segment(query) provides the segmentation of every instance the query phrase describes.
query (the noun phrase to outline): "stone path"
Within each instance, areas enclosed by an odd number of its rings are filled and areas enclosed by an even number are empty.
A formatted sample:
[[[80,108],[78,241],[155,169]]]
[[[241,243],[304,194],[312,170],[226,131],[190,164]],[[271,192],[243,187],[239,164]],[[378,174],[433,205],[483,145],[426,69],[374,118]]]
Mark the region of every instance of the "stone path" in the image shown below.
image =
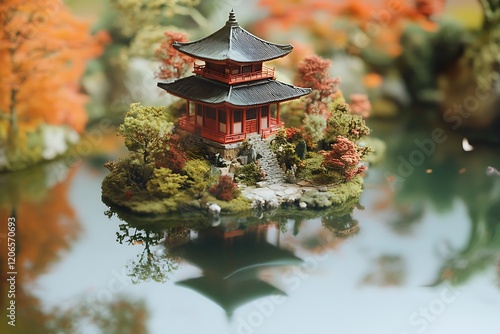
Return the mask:
[[[280,184],[284,182],[284,174],[280,167],[276,157],[274,153],[269,146],[269,142],[267,140],[263,140],[260,136],[256,136],[249,138],[249,143],[251,143],[256,153],[262,156],[259,160],[259,163],[262,170],[266,175],[266,183],[270,185],[275,184]]]

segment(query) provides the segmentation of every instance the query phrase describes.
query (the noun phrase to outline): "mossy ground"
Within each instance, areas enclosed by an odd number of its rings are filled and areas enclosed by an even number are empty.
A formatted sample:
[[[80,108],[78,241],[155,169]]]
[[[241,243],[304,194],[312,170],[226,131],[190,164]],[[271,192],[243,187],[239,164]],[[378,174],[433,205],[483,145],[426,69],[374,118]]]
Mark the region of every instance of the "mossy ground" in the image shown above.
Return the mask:
[[[186,191],[181,191],[172,197],[162,198],[153,195],[146,190],[133,192],[127,192],[122,179],[117,173],[110,172],[104,179],[102,185],[102,199],[106,204],[128,210],[137,214],[152,215],[158,215],[184,211],[199,210],[206,211],[206,203],[216,203],[221,207],[222,213],[234,213],[246,211],[251,209],[251,202],[240,196],[228,202],[219,200],[209,194],[201,199],[196,199]]]

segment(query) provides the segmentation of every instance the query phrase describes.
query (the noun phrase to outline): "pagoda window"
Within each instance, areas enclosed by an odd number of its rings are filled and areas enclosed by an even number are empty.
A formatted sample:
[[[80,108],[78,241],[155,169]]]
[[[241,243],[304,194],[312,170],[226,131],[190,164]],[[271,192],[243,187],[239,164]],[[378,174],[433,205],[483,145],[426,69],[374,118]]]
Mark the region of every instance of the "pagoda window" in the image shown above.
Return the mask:
[[[233,114],[233,132],[231,133],[241,133],[242,131],[242,110],[235,110]]]
[[[256,71],[261,71],[262,69],[262,63],[257,63],[259,64],[254,64],[253,66],[253,70]]]
[[[242,68],[241,72],[244,73],[248,73],[252,72],[252,65],[244,65],[246,66],[242,66]]]
[[[212,63],[210,62],[206,62],[206,68],[213,71],[220,73],[224,73],[225,69],[225,66],[221,64]]]
[[[187,102],[189,107],[188,108],[188,115],[189,117],[194,116],[195,112],[196,105],[195,104],[195,103],[189,101]]]
[[[272,118],[277,118],[277,104],[271,104],[270,107],[270,114]]]
[[[216,118],[216,108],[206,107],[205,114],[208,119],[215,120]]]
[[[261,128],[264,129],[269,127],[269,106],[263,106],[261,109]]]
[[[199,104],[196,104],[196,123],[197,125],[202,126],[203,124],[203,106]]]
[[[226,112],[223,110],[218,110],[219,129],[220,132],[225,133],[226,133]]]
[[[251,108],[246,111],[246,120],[253,120],[257,118],[257,109],[255,108]]]

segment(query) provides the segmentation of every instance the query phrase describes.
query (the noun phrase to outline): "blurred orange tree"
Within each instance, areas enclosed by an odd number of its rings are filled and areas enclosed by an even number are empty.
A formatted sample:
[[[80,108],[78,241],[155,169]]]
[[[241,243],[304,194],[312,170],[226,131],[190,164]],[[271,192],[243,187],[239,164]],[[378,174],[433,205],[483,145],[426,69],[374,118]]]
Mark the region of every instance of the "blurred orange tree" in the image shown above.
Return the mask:
[[[89,24],[76,19],[61,0],[40,0],[36,1],[20,0],[5,0],[0,3],[0,72],[0,116],[5,128],[5,120],[9,125],[9,135],[16,135],[23,126],[45,123],[58,125],[65,124],[82,133],[86,123],[87,115],[84,106],[86,96],[81,91],[79,82],[84,72],[87,61],[99,55],[109,38],[105,32],[99,32],[94,36],[89,33]]]

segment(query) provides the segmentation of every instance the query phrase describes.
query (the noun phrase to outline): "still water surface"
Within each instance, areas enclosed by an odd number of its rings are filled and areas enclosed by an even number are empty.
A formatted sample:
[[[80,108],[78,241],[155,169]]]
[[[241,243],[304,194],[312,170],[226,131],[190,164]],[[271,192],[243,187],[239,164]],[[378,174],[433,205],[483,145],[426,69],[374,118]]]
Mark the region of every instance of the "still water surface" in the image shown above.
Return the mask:
[[[78,333],[101,333],[104,327],[111,333],[143,333],[142,325],[151,333],[390,333],[399,334],[430,333],[497,334],[500,326],[500,176],[486,172],[489,166],[500,168],[500,155],[497,147],[478,146],[468,153],[462,149],[462,135],[447,132],[442,143],[430,142],[434,126],[412,128],[372,123],[373,135],[385,140],[388,147],[384,161],[367,172],[364,192],[353,212],[285,211],[248,217],[227,217],[216,223],[206,217],[194,217],[188,213],[155,221],[115,214],[108,218],[104,213],[109,209],[100,201],[100,185],[106,173],[98,156],[86,159],[63,173],[61,168],[50,165],[29,173],[8,176],[9,196],[1,199],[5,213],[15,205],[18,215],[18,325],[16,333],[45,333],[65,326],[51,321],[70,309]]]

